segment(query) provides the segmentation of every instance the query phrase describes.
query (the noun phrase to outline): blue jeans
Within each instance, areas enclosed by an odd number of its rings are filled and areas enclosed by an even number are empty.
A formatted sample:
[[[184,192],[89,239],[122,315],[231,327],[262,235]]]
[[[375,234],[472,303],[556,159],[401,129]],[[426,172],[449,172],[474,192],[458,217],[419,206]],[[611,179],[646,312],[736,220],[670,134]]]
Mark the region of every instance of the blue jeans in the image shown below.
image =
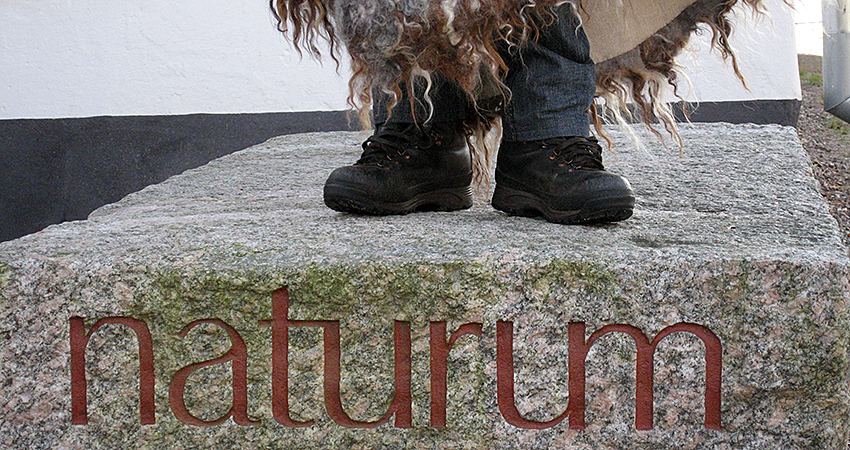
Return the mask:
[[[557,8],[557,21],[541,28],[538,40],[518,49],[500,48],[500,53],[509,69],[504,82],[512,93],[502,117],[504,141],[530,141],[557,137],[589,135],[589,122],[587,111],[595,94],[595,72],[587,38],[576,16],[568,4]],[[430,96],[433,109],[431,120],[439,122],[465,119],[470,106],[460,88],[435,76]],[[374,111],[375,122],[379,125],[387,121],[404,123],[425,122],[431,108],[423,101],[424,83],[417,83],[414,89],[415,108],[411,110],[409,97],[405,87],[402,98],[389,116],[386,107],[389,98],[378,97]]]

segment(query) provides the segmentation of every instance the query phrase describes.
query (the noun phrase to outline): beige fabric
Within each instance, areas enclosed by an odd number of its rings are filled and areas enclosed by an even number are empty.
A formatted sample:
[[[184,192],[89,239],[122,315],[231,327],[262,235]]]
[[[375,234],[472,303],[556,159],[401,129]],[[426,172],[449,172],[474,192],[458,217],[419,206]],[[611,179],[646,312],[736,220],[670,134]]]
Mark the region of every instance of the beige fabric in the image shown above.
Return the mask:
[[[651,36],[657,31],[672,21],[688,6],[695,0],[598,0],[598,1],[582,1],[581,13],[586,33],[590,42],[592,59],[597,62],[602,62],[631,50]]]

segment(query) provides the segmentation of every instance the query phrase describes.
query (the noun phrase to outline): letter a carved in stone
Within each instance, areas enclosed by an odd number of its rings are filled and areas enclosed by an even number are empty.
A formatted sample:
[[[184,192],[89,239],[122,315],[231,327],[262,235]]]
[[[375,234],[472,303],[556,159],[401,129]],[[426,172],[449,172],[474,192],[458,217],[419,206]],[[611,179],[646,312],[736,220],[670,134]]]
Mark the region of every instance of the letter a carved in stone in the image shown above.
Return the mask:
[[[186,424],[198,426],[212,426],[221,424],[231,417],[239,425],[246,426],[259,424],[259,422],[250,420],[247,413],[247,347],[238,332],[220,319],[204,319],[195,321],[185,326],[183,330],[179,333],[179,337],[184,338],[196,326],[202,324],[213,324],[225,330],[231,342],[231,347],[225,355],[214,359],[192,364],[177,371],[172,380],[169,391],[169,400],[171,408],[177,419]],[[228,413],[217,419],[208,421],[202,420],[192,415],[186,407],[184,397],[186,382],[189,376],[197,370],[231,361],[232,379],[232,406]]]

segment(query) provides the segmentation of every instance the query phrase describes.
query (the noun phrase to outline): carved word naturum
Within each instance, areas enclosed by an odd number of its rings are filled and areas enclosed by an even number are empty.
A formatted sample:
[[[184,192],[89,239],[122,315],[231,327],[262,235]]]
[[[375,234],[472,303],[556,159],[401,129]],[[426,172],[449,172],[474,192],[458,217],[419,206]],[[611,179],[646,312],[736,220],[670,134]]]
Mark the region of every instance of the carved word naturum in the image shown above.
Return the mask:
[[[497,402],[503,418],[513,426],[526,429],[542,429],[555,426],[567,418],[571,429],[585,429],[585,361],[593,342],[607,334],[617,332],[633,337],[636,345],[636,391],[635,426],[639,431],[653,428],[653,392],[654,354],[660,341],[674,332],[687,332],[699,337],[705,345],[706,362],[705,411],[704,427],[721,430],[720,400],[722,347],[717,336],[704,326],[688,323],[678,323],[662,330],[651,340],[636,327],[620,324],[604,326],[586,338],[586,324],[574,322],[568,325],[568,385],[570,394],[567,409],[553,420],[542,422],[524,419],[516,407],[514,389],[513,326],[511,322],[497,321]],[[370,422],[354,420],[343,409],[340,390],[341,358],[339,321],[289,319],[289,297],[287,288],[272,293],[273,308],[272,319],[259,322],[261,326],[270,326],[272,333],[272,402],[274,421],[289,427],[310,427],[316,420],[298,421],[290,417],[289,396],[289,327],[315,327],[323,330],[324,360],[323,387],[327,413],[333,421],[344,427],[375,428],[394,418],[395,428],[412,428],[411,363],[411,332],[409,322],[396,321],[394,325],[394,396],[388,411],[380,420]],[[186,424],[198,426],[215,426],[232,417],[236,424],[247,426],[259,424],[248,417],[247,378],[247,347],[237,331],[220,319],[204,319],[189,323],[178,335],[182,338],[199,324],[213,324],[226,331],[232,347],[224,356],[186,366],[176,372],[169,387],[169,404],[176,418]],[[120,324],[130,327],[135,333],[138,343],[140,363],[140,418],[143,425],[155,424],[153,346],[150,330],[144,321],[127,317],[108,317],[97,320],[86,333],[83,317],[70,318],[70,343],[72,410],[72,424],[88,425],[85,351],[91,337],[104,324]],[[189,376],[200,368],[231,362],[232,376],[232,406],[228,413],[215,420],[202,420],[189,413],[184,401],[184,387]],[[449,353],[458,338],[465,335],[481,336],[482,323],[466,323],[447,337],[446,322],[430,322],[430,426],[437,428],[446,428],[447,392],[447,362]]]

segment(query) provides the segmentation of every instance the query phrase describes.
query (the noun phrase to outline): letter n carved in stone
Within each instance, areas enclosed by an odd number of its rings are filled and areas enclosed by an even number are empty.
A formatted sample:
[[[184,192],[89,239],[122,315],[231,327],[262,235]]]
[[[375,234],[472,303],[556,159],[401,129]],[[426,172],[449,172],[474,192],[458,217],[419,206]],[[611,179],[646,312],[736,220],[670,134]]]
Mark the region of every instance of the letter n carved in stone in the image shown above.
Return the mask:
[[[153,347],[151,333],[146,323],[137,319],[126,317],[110,317],[101,319],[96,322],[86,334],[84,318],[75,316],[70,318],[70,356],[71,376],[72,424],[77,425],[88,425],[87,402],[86,362],[85,351],[91,337],[101,326],[108,324],[118,324],[130,327],[135,333],[138,342],[140,373],[140,422],[144,425],[155,424],[154,388],[155,380],[153,361]]]

